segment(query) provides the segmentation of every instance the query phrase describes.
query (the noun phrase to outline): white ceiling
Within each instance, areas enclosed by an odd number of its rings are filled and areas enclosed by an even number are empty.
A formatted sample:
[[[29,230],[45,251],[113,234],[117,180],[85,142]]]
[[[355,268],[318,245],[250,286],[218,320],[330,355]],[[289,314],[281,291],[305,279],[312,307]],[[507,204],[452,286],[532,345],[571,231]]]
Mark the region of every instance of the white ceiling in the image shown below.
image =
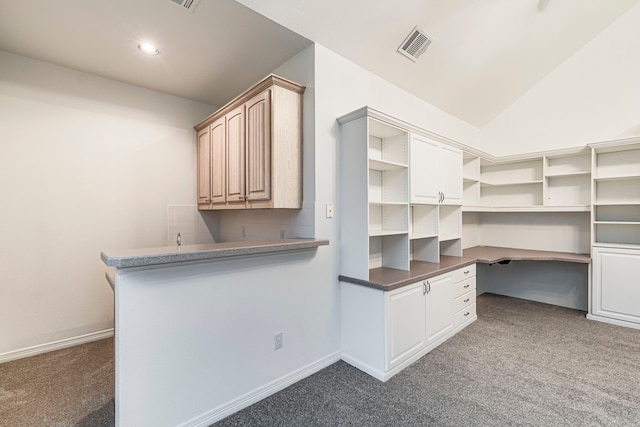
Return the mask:
[[[430,103],[480,128],[489,122],[640,0],[276,0],[202,0],[192,14],[166,0],[30,0],[0,2],[0,49],[218,106],[225,103],[313,41],[317,42]],[[417,25],[435,40],[416,64],[395,51],[412,28]],[[155,41],[162,53],[155,57],[142,56],[134,47],[141,39]]]

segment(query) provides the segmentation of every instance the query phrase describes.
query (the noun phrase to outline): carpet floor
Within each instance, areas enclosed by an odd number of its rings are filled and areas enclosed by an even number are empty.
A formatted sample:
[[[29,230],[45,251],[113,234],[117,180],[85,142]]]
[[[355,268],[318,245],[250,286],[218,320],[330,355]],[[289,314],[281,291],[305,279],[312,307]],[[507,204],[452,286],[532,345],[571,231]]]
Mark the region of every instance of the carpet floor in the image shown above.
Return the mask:
[[[640,426],[640,331],[587,320],[584,312],[538,303],[494,295],[484,294],[477,299],[478,320],[384,384],[343,362],[339,362],[215,424],[216,427],[239,426],[632,426]],[[0,365],[0,426],[114,426],[113,383],[113,339],[108,339]]]

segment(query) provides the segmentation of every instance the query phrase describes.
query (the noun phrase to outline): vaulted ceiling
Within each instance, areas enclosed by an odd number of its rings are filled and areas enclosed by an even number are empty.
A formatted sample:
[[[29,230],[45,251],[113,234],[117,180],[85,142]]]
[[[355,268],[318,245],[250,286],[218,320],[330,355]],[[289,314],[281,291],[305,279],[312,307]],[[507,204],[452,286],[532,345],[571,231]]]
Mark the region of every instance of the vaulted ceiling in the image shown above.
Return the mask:
[[[192,13],[166,0],[30,0],[0,3],[0,49],[187,98],[219,106],[278,66],[313,41],[322,45],[445,111],[479,128],[483,127],[640,0],[321,0],[201,0]],[[434,41],[415,64],[395,51],[414,26],[419,27]],[[161,54],[154,57],[143,56],[135,48],[140,40],[150,40],[158,44]]]

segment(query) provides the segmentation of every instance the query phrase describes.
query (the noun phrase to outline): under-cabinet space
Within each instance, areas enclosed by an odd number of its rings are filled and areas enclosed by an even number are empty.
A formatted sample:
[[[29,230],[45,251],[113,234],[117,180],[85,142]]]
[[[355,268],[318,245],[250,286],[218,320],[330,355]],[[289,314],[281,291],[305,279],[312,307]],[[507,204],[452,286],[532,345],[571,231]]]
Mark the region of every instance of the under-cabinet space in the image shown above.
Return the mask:
[[[436,237],[438,236],[438,224],[439,220],[438,215],[438,206],[434,205],[412,205],[410,208],[410,235],[411,239],[418,239]]]
[[[461,228],[462,224],[462,208],[459,206],[447,206],[443,205],[439,207],[439,239],[442,241],[461,238],[462,232]]]
[[[439,240],[435,237],[430,238],[420,238],[411,240],[411,260],[438,263],[440,254],[439,251]]]
[[[458,239],[454,239],[445,241],[440,241],[439,246],[439,250],[440,256],[445,256],[462,257],[462,241],[459,237]]]
[[[400,269],[405,270],[409,270],[409,241],[408,234],[393,235],[373,236],[369,237],[369,261],[368,270],[382,267]]]

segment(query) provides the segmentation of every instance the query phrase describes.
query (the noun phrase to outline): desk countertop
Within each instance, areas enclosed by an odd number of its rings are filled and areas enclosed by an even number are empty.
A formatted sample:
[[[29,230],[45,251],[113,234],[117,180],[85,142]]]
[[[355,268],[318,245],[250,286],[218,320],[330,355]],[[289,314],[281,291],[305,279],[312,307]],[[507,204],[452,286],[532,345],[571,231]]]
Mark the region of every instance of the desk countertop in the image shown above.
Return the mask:
[[[458,269],[476,263],[476,258],[464,257],[441,256],[439,263],[426,262],[420,261],[411,261],[410,266],[410,270],[403,270],[388,268],[377,268],[369,270],[369,280],[363,280],[341,275],[339,278],[340,281],[356,284],[386,291],[388,291]]]
[[[107,266],[119,268],[134,267],[204,260],[240,256],[282,252],[305,249],[310,249],[329,244],[329,240],[323,239],[276,239],[272,240],[250,241],[242,241],[206,244],[135,249],[101,253],[101,258]]]
[[[477,258],[477,262],[490,264],[508,260],[541,261],[559,261],[566,262],[583,263],[587,264],[591,262],[591,258],[589,254],[580,254],[561,252],[535,250],[507,248],[487,246],[477,246],[463,250],[463,257]]]

